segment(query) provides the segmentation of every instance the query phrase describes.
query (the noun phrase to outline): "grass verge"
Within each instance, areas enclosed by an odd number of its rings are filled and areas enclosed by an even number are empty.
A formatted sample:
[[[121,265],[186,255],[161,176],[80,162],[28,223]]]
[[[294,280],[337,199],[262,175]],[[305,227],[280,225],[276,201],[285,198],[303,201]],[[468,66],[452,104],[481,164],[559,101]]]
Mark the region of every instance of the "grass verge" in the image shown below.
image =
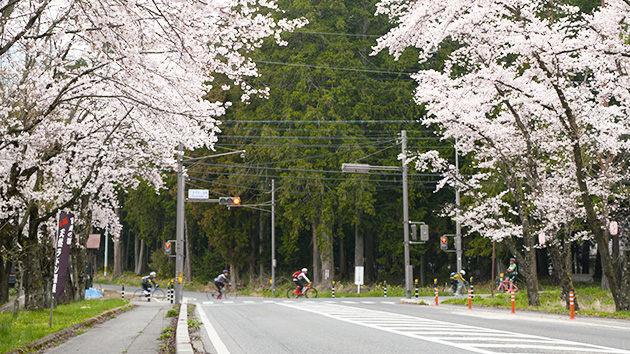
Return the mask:
[[[30,311],[21,310],[15,318],[12,313],[4,313],[0,314],[0,352],[4,353],[14,349],[26,346],[35,341],[74,325],[80,324],[101,314],[108,311],[128,304],[128,302],[118,299],[109,299],[105,300],[86,300],[73,303],[66,305],[60,305],[54,308],[52,327],[49,326],[50,322],[50,309]]]

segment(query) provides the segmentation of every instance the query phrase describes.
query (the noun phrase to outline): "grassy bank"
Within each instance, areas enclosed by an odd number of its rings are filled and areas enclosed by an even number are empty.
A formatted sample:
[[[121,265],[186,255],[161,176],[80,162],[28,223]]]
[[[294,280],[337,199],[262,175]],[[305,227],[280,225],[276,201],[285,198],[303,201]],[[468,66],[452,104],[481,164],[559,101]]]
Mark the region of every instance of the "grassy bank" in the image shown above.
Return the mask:
[[[49,327],[50,319],[50,309],[33,311],[20,310],[16,318],[12,313],[0,313],[0,352],[5,352],[20,347],[24,346],[34,341],[73,325],[81,323],[104,312],[127,304],[127,302],[119,299],[108,299],[106,300],[85,300],[66,305],[60,305],[54,308],[53,313],[53,320],[52,327]]]
[[[626,319],[630,319],[630,312],[626,311],[615,311],[614,301],[610,292],[602,290],[599,286],[595,286],[591,284],[581,284],[577,283],[575,287],[575,298],[578,305],[579,309],[575,311],[575,316],[591,316]],[[530,306],[526,290],[522,290],[515,293],[515,311],[534,311],[565,314],[569,316],[570,310],[566,308],[566,301],[561,298],[561,289],[558,287],[546,286],[539,292],[540,306]],[[472,306],[482,306],[511,309],[511,295],[508,293],[499,293],[495,292],[494,296],[476,296],[472,301]],[[464,298],[446,300],[444,303],[448,303],[468,306],[467,294]]]

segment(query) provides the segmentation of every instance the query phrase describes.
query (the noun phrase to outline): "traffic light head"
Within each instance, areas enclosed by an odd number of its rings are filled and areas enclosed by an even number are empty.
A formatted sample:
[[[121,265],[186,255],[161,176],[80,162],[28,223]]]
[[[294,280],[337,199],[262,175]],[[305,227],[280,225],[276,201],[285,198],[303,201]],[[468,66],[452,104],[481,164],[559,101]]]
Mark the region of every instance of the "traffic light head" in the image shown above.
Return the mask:
[[[442,250],[447,250],[448,248],[448,240],[447,236],[442,236],[440,242],[440,246]]]
[[[229,206],[236,206],[240,205],[241,201],[242,200],[238,197],[220,197],[219,200],[219,204]]]
[[[172,245],[170,241],[166,241],[164,245],[164,251],[167,256],[171,255],[172,247]]]

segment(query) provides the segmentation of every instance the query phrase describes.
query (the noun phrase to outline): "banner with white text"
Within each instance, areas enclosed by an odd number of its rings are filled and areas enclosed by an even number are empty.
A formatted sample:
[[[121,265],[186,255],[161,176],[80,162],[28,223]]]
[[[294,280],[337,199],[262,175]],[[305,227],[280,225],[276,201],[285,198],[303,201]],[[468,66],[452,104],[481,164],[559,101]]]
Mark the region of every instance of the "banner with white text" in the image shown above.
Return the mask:
[[[69,257],[71,244],[73,236],[73,221],[74,215],[70,213],[62,212],[61,211],[59,219],[59,230],[56,242],[55,253],[55,264],[52,293],[56,297],[62,297],[64,294],[66,282]]]

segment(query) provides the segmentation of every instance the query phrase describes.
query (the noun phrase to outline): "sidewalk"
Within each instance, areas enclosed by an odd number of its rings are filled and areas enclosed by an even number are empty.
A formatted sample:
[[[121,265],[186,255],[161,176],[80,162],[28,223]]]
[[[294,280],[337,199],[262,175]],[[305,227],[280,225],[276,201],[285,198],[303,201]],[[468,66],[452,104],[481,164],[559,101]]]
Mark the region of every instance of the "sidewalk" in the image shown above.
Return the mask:
[[[162,334],[163,330],[170,326],[171,318],[165,317],[168,310],[172,308],[172,304],[165,302],[148,302],[134,301],[135,308],[117,315],[113,318],[102,323],[97,324],[86,332],[72,338],[56,347],[42,352],[53,354],[77,353],[104,354],[118,353],[135,354],[152,354],[159,353],[163,343],[158,339]]]

